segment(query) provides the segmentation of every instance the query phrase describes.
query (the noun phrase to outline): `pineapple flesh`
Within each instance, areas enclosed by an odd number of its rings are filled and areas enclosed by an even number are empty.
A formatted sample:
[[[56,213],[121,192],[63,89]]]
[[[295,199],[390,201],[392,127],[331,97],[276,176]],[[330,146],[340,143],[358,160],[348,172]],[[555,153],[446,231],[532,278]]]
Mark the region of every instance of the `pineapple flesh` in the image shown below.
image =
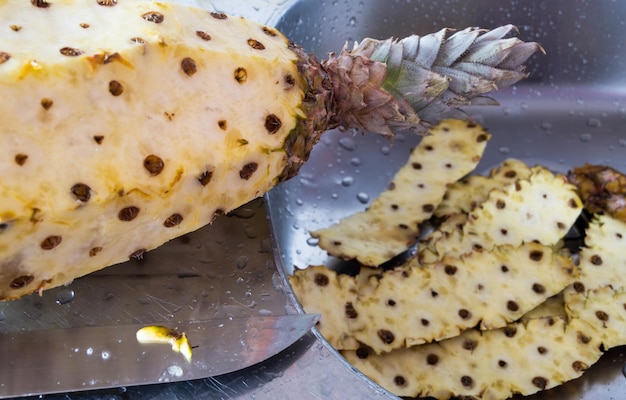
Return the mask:
[[[66,0],[36,5],[15,1],[2,5],[2,20],[14,27],[0,41],[5,60],[0,66],[0,133],[0,172],[0,298],[8,299],[67,282],[80,275],[135,257],[173,238],[209,223],[215,214],[224,213],[265,193],[276,183],[288,157],[283,144],[302,114],[300,104],[304,96],[302,85],[297,82],[296,58],[285,37],[270,28],[239,18],[162,3],[121,2],[111,7],[97,5],[96,1],[78,7],[84,12],[73,12],[80,0]],[[24,48],[24,42],[41,44]]]
[[[409,42],[369,41],[322,62],[291,43],[275,29],[241,18],[165,2],[114,0],[0,0],[0,105],[0,301],[65,284],[75,278],[134,257],[211,222],[216,215],[227,212],[263,194],[283,180],[295,175],[324,130],[340,126],[391,135],[391,128],[412,129],[420,133],[458,107],[483,98],[487,90],[509,85],[527,76],[521,64],[540,46],[507,38],[511,26],[489,31],[469,29],[447,37],[447,31],[437,34],[435,41],[412,36]],[[400,71],[431,56],[434,50],[440,57],[425,60],[419,74],[403,77],[394,72],[390,82],[385,71]],[[449,77],[444,74],[467,66],[467,61],[475,62],[476,69]],[[426,109],[416,97],[415,90],[430,90]],[[433,76],[441,76],[438,95],[426,86]],[[480,87],[460,83],[480,79]]]

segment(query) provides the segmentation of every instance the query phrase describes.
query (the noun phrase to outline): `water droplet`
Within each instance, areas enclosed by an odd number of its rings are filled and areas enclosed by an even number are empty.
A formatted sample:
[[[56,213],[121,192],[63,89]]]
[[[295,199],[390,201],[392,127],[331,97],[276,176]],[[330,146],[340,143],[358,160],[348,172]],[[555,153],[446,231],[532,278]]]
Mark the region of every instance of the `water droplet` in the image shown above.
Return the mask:
[[[618,142],[621,147],[626,147],[626,139],[619,139],[619,141]]]
[[[300,206],[304,204],[303,200],[299,199],[297,199],[295,200],[296,204]]]
[[[167,368],[167,373],[172,376],[176,377],[180,377],[183,375],[183,371],[181,367],[177,365],[172,365]]]
[[[249,257],[244,255],[240,256],[236,259],[236,265],[238,269],[243,269],[247,266],[249,261]]]
[[[69,303],[74,300],[75,294],[74,290],[69,289],[65,289],[56,294],[56,303],[60,305],[68,304]]]
[[[510,153],[510,148],[505,146],[503,146],[498,149],[499,153],[505,155]]]
[[[553,126],[552,123],[548,122],[543,122],[540,126],[541,129],[546,131],[552,129]]]
[[[242,277],[238,277],[236,280],[236,283],[239,285],[243,283],[244,283],[244,279]]]
[[[331,198],[335,200],[338,199],[338,194],[336,193],[332,193],[331,196]]]
[[[345,150],[352,151],[356,150],[357,146],[356,141],[351,137],[343,137],[339,139],[339,143],[341,147],[345,149]]]
[[[586,125],[589,127],[594,128],[598,128],[602,125],[600,120],[596,118],[590,118],[586,121]]]
[[[388,155],[390,153],[391,149],[389,146],[385,146],[381,147],[381,153],[385,155]]]
[[[347,187],[348,187],[354,184],[354,178],[350,176],[347,176],[343,178],[341,182],[342,186]]]
[[[277,291],[282,292],[284,289],[282,279],[278,273],[274,272],[272,275],[271,280],[273,288]]]
[[[273,315],[273,312],[271,310],[262,308],[258,310],[258,314],[261,316],[269,316]]]
[[[402,142],[406,141],[406,135],[402,133],[396,133],[394,137],[394,141],[397,142]]]
[[[250,239],[254,239],[258,237],[258,233],[256,229],[255,228],[250,226],[245,228],[245,233],[246,237]]]
[[[360,158],[356,157],[355,157],[351,159],[350,162],[351,165],[356,167],[360,166],[361,162]]]
[[[107,351],[102,351],[101,354],[101,358],[104,360],[106,360],[110,358],[110,353]]]
[[[356,24],[356,17],[351,17],[348,22],[349,26],[355,26]]]
[[[581,142],[585,142],[586,143],[591,141],[592,139],[592,135],[589,133],[582,133],[579,138]]]
[[[359,192],[356,196],[357,200],[362,203],[365,204],[369,201],[369,196],[367,193],[363,192]]]
[[[270,239],[263,239],[262,241],[261,239],[259,253],[270,254],[272,253],[273,249]]]
[[[0,310],[0,321],[4,321],[6,318],[6,313],[5,315],[4,311]]]
[[[229,215],[235,217],[243,219],[247,219],[251,218],[255,215],[255,211],[253,208],[245,207],[241,207],[237,209],[230,212]]]
[[[90,347],[86,349],[86,353],[88,356],[92,355],[94,350],[92,350],[94,349]]]
[[[294,230],[298,230],[300,229],[300,225],[298,223],[294,223],[292,226]]]
[[[308,245],[314,247],[318,245],[319,244],[319,240],[320,239],[311,237],[307,239],[306,242]]]

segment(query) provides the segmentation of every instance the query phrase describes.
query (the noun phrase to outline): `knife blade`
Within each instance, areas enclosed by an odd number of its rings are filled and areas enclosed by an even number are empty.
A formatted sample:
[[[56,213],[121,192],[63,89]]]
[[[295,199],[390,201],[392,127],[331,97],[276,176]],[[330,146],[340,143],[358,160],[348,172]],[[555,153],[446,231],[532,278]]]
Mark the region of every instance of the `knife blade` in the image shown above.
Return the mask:
[[[186,335],[192,347],[192,359],[189,363],[182,354],[174,352],[168,344],[142,344],[137,341],[136,332],[146,324],[38,330],[0,333],[0,398],[56,393],[189,380],[216,376],[248,367],[265,360],[285,349],[304,335],[320,319],[318,314],[302,315],[264,316],[196,321],[164,325]]]

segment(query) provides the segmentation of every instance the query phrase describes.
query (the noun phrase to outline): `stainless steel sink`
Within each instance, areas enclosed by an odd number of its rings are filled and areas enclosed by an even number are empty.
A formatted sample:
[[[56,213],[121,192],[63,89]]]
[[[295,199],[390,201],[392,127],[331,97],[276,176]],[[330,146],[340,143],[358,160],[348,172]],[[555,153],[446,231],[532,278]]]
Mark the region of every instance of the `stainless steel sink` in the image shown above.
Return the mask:
[[[433,32],[445,27],[460,28],[471,26],[491,28],[508,23],[517,25],[521,39],[540,42],[548,54],[533,56],[528,65],[529,78],[515,87],[494,93],[500,107],[466,109],[470,115],[494,134],[486,154],[476,171],[480,173],[509,157],[519,158],[530,164],[541,163],[558,172],[566,172],[572,167],[586,162],[604,164],[626,171],[626,50],[624,31],[626,24],[626,2],[610,1],[558,0],[546,2],[457,0],[437,1],[324,1],[302,0],[295,2],[277,22],[277,27],[295,42],[324,58],[327,52],[340,50],[344,44],[367,36],[380,39]],[[364,209],[374,197],[384,189],[395,172],[407,159],[410,150],[420,138],[404,135],[398,136],[392,144],[371,134],[355,136],[350,132],[331,131],[324,136],[299,176],[275,189],[267,196],[272,229],[279,255],[278,262],[285,275],[292,274],[295,266],[301,268],[314,264],[340,265],[337,261],[327,256],[309,236],[308,231],[327,226],[344,216]],[[534,399],[599,399],[620,398],[626,391],[626,379],[623,372],[626,348],[618,348],[609,352],[580,379],[553,390],[530,397]],[[340,357],[323,339],[319,339],[336,357]]]

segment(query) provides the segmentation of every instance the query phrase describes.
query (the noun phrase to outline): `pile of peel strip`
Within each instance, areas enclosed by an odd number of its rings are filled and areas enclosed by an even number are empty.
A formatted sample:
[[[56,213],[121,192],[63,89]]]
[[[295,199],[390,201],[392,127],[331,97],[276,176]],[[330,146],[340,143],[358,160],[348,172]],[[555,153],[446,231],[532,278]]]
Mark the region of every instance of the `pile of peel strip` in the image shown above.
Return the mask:
[[[621,250],[626,239],[626,224],[608,216],[596,215],[587,230],[586,245],[580,252],[580,278],[557,296],[552,297],[514,323],[504,328],[487,331],[468,330],[456,337],[439,342],[397,350],[378,356],[366,347],[341,352],[347,360],[372,379],[398,396],[431,396],[441,399],[460,396],[494,400],[507,398],[515,394],[527,395],[551,388],[578,377],[601,356],[603,351],[626,344],[626,274],[626,255]]]

